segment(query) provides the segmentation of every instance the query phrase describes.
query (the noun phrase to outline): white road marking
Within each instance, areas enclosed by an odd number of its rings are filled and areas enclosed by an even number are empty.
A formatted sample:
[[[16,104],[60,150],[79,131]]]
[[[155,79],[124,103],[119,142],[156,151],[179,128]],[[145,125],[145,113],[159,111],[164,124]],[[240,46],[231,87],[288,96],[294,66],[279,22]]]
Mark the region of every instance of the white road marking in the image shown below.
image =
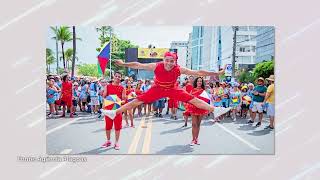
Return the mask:
[[[242,142],[247,145],[251,148],[255,150],[260,151],[260,148],[257,147],[251,143],[246,140],[242,138],[238,135],[233,132],[222,125],[218,123],[217,122],[217,126],[229,133],[229,134],[233,136]]]
[[[74,119],[67,122],[61,125],[47,131],[46,134],[47,135],[48,135],[64,127],[69,125],[70,124],[71,124],[80,119],[82,118],[74,118]]]

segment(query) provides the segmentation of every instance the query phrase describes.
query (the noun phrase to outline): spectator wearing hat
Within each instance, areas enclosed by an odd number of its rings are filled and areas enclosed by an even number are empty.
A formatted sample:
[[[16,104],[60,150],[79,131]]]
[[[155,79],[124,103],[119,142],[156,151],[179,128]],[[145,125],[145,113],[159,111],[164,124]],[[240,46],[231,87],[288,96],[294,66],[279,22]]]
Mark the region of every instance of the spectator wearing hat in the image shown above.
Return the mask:
[[[249,124],[254,123],[255,118],[256,116],[257,111],[259,115],[259,121],[256,125],[256,127],[262,126],[261,125],[261,124],[263,116],[263,104],[265,97],[267,89],[264,85],[264,78],[260,77],[259,77],[257,81],[257,86],[254,88],[253,93],[253,97],[252,102],[253,100],[252,115],[251,120],[248,122]]]
[[[73,85],[73,101],[72,99],[73,107],[73,114],[77,116],[76,112],[77,104],[78,106],[79,97],[80,93],[78,89],[79,88],[79,84],[76,82],[74,82]]]
[[[88,89],[89,85],[87,83],[88,79],[83,79],[83,81],[81,81],[81,86],[80,91],[79,100],[81,103],[80,109],[83,113],[86,109],[85,108],[87,103],[88,95]]]
[[[240,85],[237,83],[233,83],[232,85],[232,89],[230,91],[230,96],[231,100],[230,107],[232,107],[232,114],[231,119],[232,117],[233,121],[236,121],[236,115],[239,105],[240,107],[241,101],[241,92],[238,87]]]
[[[269,83],[270,84],[267,89],[267,92],[265,98],[264,103],[267,104],[267,116],[271,117],[270,118],[270,124],[264,129],[274,129],[275,111],[275,94],[274,85],[275,77],[274,75],[270,75],[270,77],[266,79]]]
[[[246,118],[247,116],[247,112],[249,109],[250,102],[249,104],[247,97],[249,97],[248,94],[248,87],[247,85],[243,85],[241,88],[242,99],[241,108],[241,116],[242,118]]]
[[[91,80],[91,83],[89,87],[90,100],[92,113],[95,114],[99,111],[98,110],[100,104],[98,94],[99,93],[98,90],[99,90],[97,82],[99,80],[95,77],[94,76]]]
[[[249,106],[249,117],[250,115],[249,120],[251,120],[252,114],[253,101],[252,100],[253,96],[254,84],[253,83],[249,83],[248,85],[248,89],[247,93],[250,98],[251,98],[251,102]]]

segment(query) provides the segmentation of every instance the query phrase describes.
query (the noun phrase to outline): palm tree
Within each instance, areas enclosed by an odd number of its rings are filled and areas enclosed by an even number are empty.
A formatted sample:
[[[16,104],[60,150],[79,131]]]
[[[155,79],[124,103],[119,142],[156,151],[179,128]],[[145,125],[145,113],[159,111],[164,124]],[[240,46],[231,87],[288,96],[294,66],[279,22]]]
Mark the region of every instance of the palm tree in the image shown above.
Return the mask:
[[[50,48],[46,48],[46,58],[47,72],[50,73],[50,65],[54,63],[55,62],[55,58],[54,57],[53,52]]]
[[[73,78],[74,74],[75,66],[76,52],[76,36],[75,27],[74,25],[72,29],[73,29],[72,33],[73,31],[73,51],[72,66],[72,71],[71,75]]]
[[[114,33],[114,29],[110,26],[101,26],[100,28],[96,28],[96,31],[101,33],[99,38],[100,42],[100,46],[101,47],[97,48],[98,53],[100,51],[102,46],[107,42],[110,41],[110,35],[112,35],[112,48],[111,46],[112,53],[117,52],[118,48],[118,46],[119,40]]]
[[[66,63],[66,68],[69,69],[69,62],[72,62],[73,54],[73,49],[72,48],[68,48],[65,52],[64,55]]]
[[[51,27],[51,28],[54,32],[56,36],[52,38],[55,39],[56,39],[61,42],[62,53],[63,57],[63,62],[64,68],[66,71],[66,63],[64,53],[64,46],[65,42],[69,42],[72,41],[72,35],[70,31],[69,32],[69,27],[65,26],[62,26],[58,28]]]

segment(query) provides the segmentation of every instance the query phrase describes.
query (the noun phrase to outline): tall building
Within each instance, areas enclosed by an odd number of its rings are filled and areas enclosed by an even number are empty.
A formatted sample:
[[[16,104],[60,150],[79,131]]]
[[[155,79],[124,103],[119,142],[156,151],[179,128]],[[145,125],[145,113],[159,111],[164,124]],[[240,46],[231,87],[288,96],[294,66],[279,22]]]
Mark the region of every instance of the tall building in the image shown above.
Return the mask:
[[[192,64],[192,57],[191,59],[192,55],[192,33],[189,33],[188,43],[187,48],[186,65],[187,68],[192,69],[191,62]]]
[[[257,44],[256,49],[256,61],[257,63],[274,59],[275,51],[275,28],[272,26],[261,26],[257,27],[257,33],[256,40]]]
[[[187,53],[188,41],[172,41],[170,44],[170,49],[177,49],[178,61],[178,65],[183,66],[181,67],[186,67],[187,57]]]
[[[213,42],[218,38],[218,29],[214,27],[210,26],[195,26],[193,27],[192,36],[192,42],[191,49],[192,47],[191,65],[192,69],[197,70],[217,70],[217,51],[215,51],[214,44]]]
[[[178,62],[177,62],[179,66],[184,67],[186,67],[187,61],[187,55],[188,41],[172,41],[170,44],[170,49],[175,50],[176,50],[178,57]],[[186,75],[182,74],[180,78],[181,82],[185,77]]]
[[[236,58],[236,62],[235,64],[237,69],[242,69],[243,68],[247,69],[249,68],[250,69],[254,67],[256,63],[256,38],[257,34],[256,27],[254,26],[238,26],[237,32],[236,35],[236,52],[235,50]],[[235,28],[231,26],[221,26],[220,32],[221,40],[220,38],[221,45],[220,43],[221,53],[221,65],[228,64],[232,64],[233,42],[234,32]],[[213,44],[215,44],[217,49],[219,49],[219,40],[218,40]]]

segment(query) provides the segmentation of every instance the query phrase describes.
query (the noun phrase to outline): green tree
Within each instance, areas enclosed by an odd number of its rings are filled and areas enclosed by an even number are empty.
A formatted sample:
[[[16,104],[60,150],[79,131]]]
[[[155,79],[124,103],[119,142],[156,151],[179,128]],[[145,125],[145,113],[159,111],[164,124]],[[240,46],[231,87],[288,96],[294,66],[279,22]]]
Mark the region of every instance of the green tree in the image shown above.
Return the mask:
[[[97,69],[97,64],[80,64],[82,65],[77,65],[78,73],[78,75],[89,76],[95,77],[99,77],[98,68]],[[106,69],[106,73],[109,73],[109,71],[110,70]]]
[[[240,81],[238,82],[248,82],[246,83],[250,82],[254,82],[255,80],[255,78],[251,72],[246,71],[242,71],[237,79]]]
[[[68,48],[65,52],[64,54],[66,62],[66,68],[69,69],[69,65],[71,61],[72,63],[73,55],[73,49],[72,48]]]
[[[126,40],[122,40],[118,38],[114,32],[113,28],[110,26],[103,26],[99,28],[96,28],[97,32],[101,33],[100,34],[99,37],[100,43],[100,47],[96,48],[97,52],[100,52],[101,48],[105,43],[110,41],[110,33],[112,34],[112,38],[111,55],[111,60],[118,59],[125,59],[125,50],[128,48],[137,48],[138,46],[132,44],[130,41]],[[112,72],[113,71],[119,71],[125,74],[126,74],[127,70],[126,68],[117,66],[112,62],[114,61],[109,61],[107,65],[107,68],[109,68],[111,63]]]
[[[266,61],[256,64],[255,68],[253,70],[253,74],[255,78],[256,79],[260,77],[266,78],[268,77],[272,74],[274,74],[274,60],[270,60],[272,61]]]
[[[53,52],[50,48],[46,48],[46,59],[47,73],[50,73],[50,65],[54,63],[55,62],[55,58]]]

